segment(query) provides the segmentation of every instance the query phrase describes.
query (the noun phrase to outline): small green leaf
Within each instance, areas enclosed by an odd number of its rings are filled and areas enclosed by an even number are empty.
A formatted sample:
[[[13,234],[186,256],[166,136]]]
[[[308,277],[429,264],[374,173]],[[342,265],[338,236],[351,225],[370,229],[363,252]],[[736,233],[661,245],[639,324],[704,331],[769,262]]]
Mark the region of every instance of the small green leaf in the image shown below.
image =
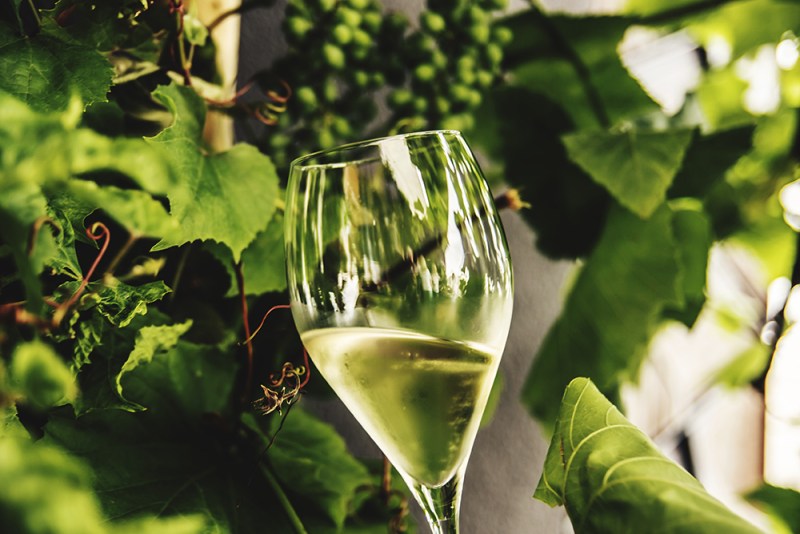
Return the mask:
[[[34,109],[44,112],[66,110],[73,96],[78,94],[84,106],[92,102],[106,100],[106,94],[110,87],[113,71],[107,60],[92,47],[75,42],[53,20],[44,19],[41,31],[34,37],[21,36],[12,28],[0,22],[0,90],[8,92],[29,104]]]
[[[772,354],[772,348],[764,344],[757,340],[754,344],[737,355],[717,373],[714,383],[718,383],[732,389],[737,389],[748,385],[755,379],[762,375],[766,370]]]
[[[198,18],[188,12],[184,17],[183,21],[184,25],[184,34],[189,43],[199,46],[203,46],[208,38],[209,33],[206,27]]]
[[[573,377],[583,375],[591,376],[606,393],[615,394],[621,383],[636,376],[650,338],[661,319],[662,312],[666,306],[680,307],[682,301],[680,265],[676,254],[671,211],[663,206],[645,221],[618,207],[611,211],[603,236],[578,276],[567,299],[562,313],[545,338],[523,388],[523,401],[534,415],[545,425],[552,425],[557,415],[557,408],[552,401]]]
[[[681,164],[685,152],[692,138],[691,131],[663,132],[639,132],[633,129],[618,133],[608,133],[588,131],[569,134],[562,137],[570,158],[588,172],[596,182],[602,185],[624,206],[643,218],[649,217],[666,198],[666,193]]]
[[[270,159],[260,153],[251,145],[240,144],[223,153],[207,155],[200,141],[205,115],[205,106],[201,98],[190,88],[171,85],[156,89],[153,95],[172,112],[175,118],[173,124],[148,142],[162,149],[164,154],[172,163],[181,180],[169,193],[172,215],[180,222],[180,231],[164,237],[153,249],[157,250],[198,240],[214,240],[229,246],[235,260],[239,260],[242,252],[269,223],[273,216],[278,192],[278,181],[275,169]]]
[[[664,534],[703,534],[715,532],[756,534],[760,531],[710,496],[696,479],[662,454],[646,435],[628,421],[598,390],[587,378],[577,378],[569,384],[564,393],[554,434],[546,457],[544,471],[534,496],[550,505],[563,504],[566,508],[576,534],[631,534],[645,532]]]
[[[140,365],[151,361],[157,353],[171,349],[177,344],[179,338],[187,332],[192,324],[191,320],[184,323],[165,326],[145,326],[137,334],[133,350],[125,362],[116,378],[116,385],[117,393],[124,399],[122,382],[126,375],[134,370]]]
[[[55,352],[51,346],[38,341],[34,341],[17,345],[12,357],[10,369],[11,382],[26,401],[36,408],[42,410],[71,402],[75,399],[77,392],[75,378],[63,361]]]
[[[119,327],[126,327],[138,315],[143,315],[147,313],[147,305],[160,300],[171,291],[161,280],[136,286],[116,282],[112,285],[101,282],[92,282],[87,285],[85,296],[81,298],[81,305],[86,309],[94,308],[113,325]],[[67,298],[76,291],[80,283],[76,280],[62,284],[56,291]]]

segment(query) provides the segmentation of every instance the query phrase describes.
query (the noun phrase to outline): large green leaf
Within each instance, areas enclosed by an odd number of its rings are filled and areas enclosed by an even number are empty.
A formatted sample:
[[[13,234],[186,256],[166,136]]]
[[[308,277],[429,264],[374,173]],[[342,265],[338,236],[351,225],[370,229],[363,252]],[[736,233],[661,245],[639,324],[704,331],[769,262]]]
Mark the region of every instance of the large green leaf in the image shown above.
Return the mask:
[[[554,434],[546,457],[544,469],[535,497],[551,505],[565,505],[576,534],[621,534],[646,532],[663,534],[756,533],[760,531],[733,513],[706,492],[700,483],[679,466],[665,457],[644,433],[629,422],[598,390],[587,378],[577,378],[570,383],[564,393]]]
[[[162,148],[182,180],[169,192],[172,214],[180,222],[180,230],[163,238],[155,247],[160,249],[197,240],[213,240],[223,243],[231,249],[234,259],[238,261],[242,252],[269,223],[272,218],[278,193],[278,181],[275,169],[270,159],[260,153],[251,145],[240,144],[223,153],[208,155],[202,145],[201,138],[205,115],[205,103],[193,90],[173,84],[156,90],[153,95],[174,114],[174,123],[149,141]]]
[[[66,110],[74,94],[79,96],[84,104],[106,100],[106,94],[110,87],[113,71],[107,60],[93,48],[76,42],[50,19],[44,19],[42,30],[34,37],[23,36],[17,33],[16,29],[0,22],[0,90],[8,92],[26,102],[33,108],[40,111]]]
[[[93,491],[93,473],[82,463],[51,444],[30,441],[24,431],[8,432],[0,428],[0,479],[10,483],[0,484],[0,516],[4,532],[23,534],[119,534],[128,533],[149,534],[199,534],[205,531],[203,517],[191,516],[171,518],[164,520],[148,516],[139,521],[109,523],[102,513],[99,501]],[[21,428],[17,419],[13,416],[13,422]]]
[[[571,133],[564,136],[563,140],[570,158],[581,166],[597,182],[602,185],[624,206],[643,218],[649,217],[666,198],[666,193],[681,164],[685,152],[692,138],[691,131],[643,132],[632,129],[614,133],[593,131]]]
[[[87,285],[85,292],[87,296],[82,298],[81,308],[85,309],[96,308],[97,312],[103,316],[113,325],[119,327],[125,327],[138,315],[143,315],[147,313],[147,305],[160,300],[171,291],[162,281],[155,281],[135,286],[119,282],[107,284],[103,282],[92,282]],[[57,291],[64,299],[69,298],[78,288],[80,282],[73,281],[60,285]]]
[[[120,379],[127,398],[146,407],[147,411],[98,410],[76,419],[66,412],[47,423],[45,442],[56,443],[85,459],[96,472],[96,486],[106,513],[113,518],[130,518],[146,512],[158,515],[201,514],[207,518],[210,532],[260,533],[265,532],[294,532],[287,506],[309,532],[336,532],[336,526],[354,498],[355,487],[363,482],[364,469],[347,452],[334,430],[293,408],[273,448],[280,453],[263,450],[271,437],[252,423],[240,428],[230,407],[240,399],[232,394],[236,370],[233,355],[217,347],[198,345],[179,340],[172,348],[157,351],[151,359],[143,358]]]
[[[552,425],[557,415],[557,407],[552,401],[573,377],[583,375],[591,377],[604,392],[614,395],[622,381],[636,377],[646,347],[666,306],[679,307],[683,301],[681,289],[681,265],[675,249],[672,211],[663,206],[646,221],[618,207],[612,210],[600,241],[580,272],[568,297],[561,315],[548,333],[539,351],[523,389],[523,401],[532,413],[546,425]]]

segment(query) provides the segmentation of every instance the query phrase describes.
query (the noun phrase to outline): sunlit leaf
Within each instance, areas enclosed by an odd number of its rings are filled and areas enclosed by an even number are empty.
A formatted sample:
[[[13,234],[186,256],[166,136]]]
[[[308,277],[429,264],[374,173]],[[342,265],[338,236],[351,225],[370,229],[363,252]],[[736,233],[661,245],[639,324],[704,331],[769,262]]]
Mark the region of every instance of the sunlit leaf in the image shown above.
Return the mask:
[[[42,410],[71,402],[75,397],[77,393],[75,377],[51,346],[39,341],[34,341],[17,345],[12,357],[9,370],[12,384],[25,401],[38,409]]]
[[[172,215],[180,222],[180,231],[164,237],[155,249],[160,249],[197,240],[213,240],[223,243],[231,249],[234,259],[238,261],[242,252],[269,223],[272,218],[278,193],[278,181],[274,166],[268,157],[261,154],[251,145],[240,144],[223,153],[207,155],[201,143],[201,137],[205,114],[205,102],[190,88],[171,85],[157,89],[154,94],[175,116],[173,124],[149,141],[163,150],[165,155],[173,164],[181,180],[169,193]]]
[[[614,395],[621,382],[636,376],[650,338],[660,321],[661,314],[666,306],[680,306],[683,301],[680,283],[680,264],[675,249],[672,212],[663,206],[645,221],[620,208],[612,209],[601,239],[578,275],[559,318],[549,331],[537,355],[523,389],[523,402],[544,425],[552,425],[557,415],[557,407],[552,401],[573,377],[583,375],[591,377],[604,392]]]
[[[546,457],[544,471],[534,497],[552,505],[565,505],[576,534],[631,534],[643,532],[685,534],[705,534],[709,532],[744,533],[757,534],[759,530],[732,512],[705,491],[701,484],[682,468],[664,456],[643,432],[630,423],[598,390],[587,378],[578,378],[570,382],[564,393],[554,434]]]
[[[617,133],[589,131],[568,134],[562,137],[569,156],[603,186],[624,206],[643,218],[649,217],[666,198],[666,192],[679,168],[692,136],[691,131],[643,132],[632,129]]]

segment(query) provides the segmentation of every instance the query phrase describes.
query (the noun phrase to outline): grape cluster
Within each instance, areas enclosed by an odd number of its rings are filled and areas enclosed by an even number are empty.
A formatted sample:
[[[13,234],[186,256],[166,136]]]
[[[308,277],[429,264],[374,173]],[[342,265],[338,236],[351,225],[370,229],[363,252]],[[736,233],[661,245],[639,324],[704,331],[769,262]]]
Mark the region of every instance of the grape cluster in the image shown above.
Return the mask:
[[[428,0],[428,8],[420,16],[418,29],[410,32],[408,19],[400,13],[384,13],[379,0],[288,0],[284,22],[284,32],[290,52],[274,66],[273,75],[289,83],[294,93],[286,112],[280,116],[277,128],[270,129],[266,138],[267,150],[279,168],[285,168],[292,157],[373,134],[385,134],[389,130],[436,128],[469,129],[472,121],[471,111],[480,104],[483,92],[494,83],[499,74],[503,47],[511,38],[510,31],[493,23],[492,11],[503,8],[507,0]],[[365,131],[376,115],[375,90],[388,86],[393,87],[387,98],[392,113],[388,127],[372,132]]]
[[[294,94],[287,111],[281,116],[278,130],[271,132],[268,139],[269,151],[280,168],[288,164],[287,159],[298,154],[331,147],[354,138],[375,117],[376,109],[371,93],[387,84],[387,77],[397,76],[379,54],[375,45],[385,41],[389,34],[396,33],[377,0],[291,0],[287,3],[284,32],[291,51],[275,66],[274,73],[293,87]]]
[[[393,109],[399,125],[405,122],[410,129],[439,128],[466,130],[473,126],[472,112],[481,102],[483,94],[498,79],[503,55],[503,47],[510,42],[512,35],[509,29],[495,23],[492,11],[503,9],[508,0],[428,0],[428,9],[419,16],[419,29],[406,38],[403,59],[411,74],[408,86],[394,90],[389,96],[388,103]]]

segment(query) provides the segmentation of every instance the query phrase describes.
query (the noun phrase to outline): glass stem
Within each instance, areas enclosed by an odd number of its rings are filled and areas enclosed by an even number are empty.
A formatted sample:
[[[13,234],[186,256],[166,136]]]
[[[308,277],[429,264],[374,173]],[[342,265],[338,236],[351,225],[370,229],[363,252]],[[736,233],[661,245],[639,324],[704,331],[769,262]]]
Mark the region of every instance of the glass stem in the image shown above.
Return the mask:
[[[433,488],[427,487],[409,478],[405,480],[425,513],[433,534],[459,534],[459,515],[464,469],[466,462],[464,464],[448,482],[441,486]]]

